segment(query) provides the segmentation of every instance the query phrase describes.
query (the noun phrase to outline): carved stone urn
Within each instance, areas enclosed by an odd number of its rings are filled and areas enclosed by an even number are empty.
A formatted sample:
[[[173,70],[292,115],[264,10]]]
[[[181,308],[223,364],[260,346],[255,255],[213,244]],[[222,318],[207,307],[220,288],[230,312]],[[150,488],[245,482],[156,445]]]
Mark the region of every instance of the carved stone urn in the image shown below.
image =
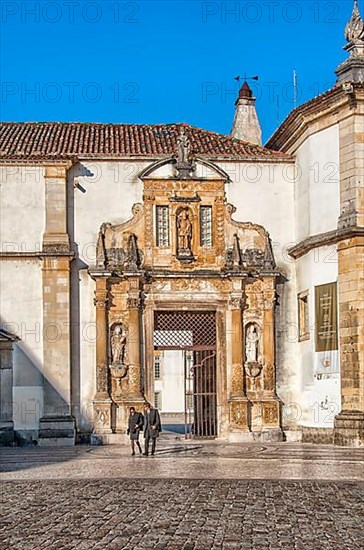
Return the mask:
[[[245,369],[248,376],[252,379],[252,385],[255,390],[255,386],[256,380],[260,375],[262,371],[263,367],[263,365],[258,362],[254,362],[250,361],[245,363]]]
[[[119,364],[115,365],[111,365],[110,368],[112,378],[116,381],[115,397],[121,397],[122,395],[122,380],[127,376],[128,370],[128,366],[123,364]]]

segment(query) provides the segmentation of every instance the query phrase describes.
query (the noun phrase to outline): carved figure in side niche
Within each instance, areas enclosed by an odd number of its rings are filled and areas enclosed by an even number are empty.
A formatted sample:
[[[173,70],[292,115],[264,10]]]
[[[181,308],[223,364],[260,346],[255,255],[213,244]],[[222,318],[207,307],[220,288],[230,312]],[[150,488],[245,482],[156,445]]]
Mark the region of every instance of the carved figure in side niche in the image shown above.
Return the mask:
[[[192,224],[190,220],[188,211],[185,209],[178,214],[177,221],[178,245],[179,251],[184,250],[191,251],[192,228]]]
[[[258,357],[259,337],[256,325],[249,325],[246,335],[246,358],[247,362],[258,362]]]
[[[124,362],[126,343],[126,333],[121,324],[117,324],[113,329],[110,342],[111,346],[112,364],[123,364]]]

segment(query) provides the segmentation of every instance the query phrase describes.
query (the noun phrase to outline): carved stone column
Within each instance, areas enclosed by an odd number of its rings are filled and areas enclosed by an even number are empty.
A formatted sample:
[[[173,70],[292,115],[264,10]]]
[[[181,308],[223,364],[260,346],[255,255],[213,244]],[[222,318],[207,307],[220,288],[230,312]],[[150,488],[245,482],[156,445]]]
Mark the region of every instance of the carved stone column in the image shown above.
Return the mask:
[[[93,401],[94,419],[94,432],[97,434],[107,434],[112,432],[111,425],[111,406],[112,402],[109,392],[108,344],[108,316],[109,294],[106,278],[97,278],[96,283],[95,299],[94,301],[96,308],[96,328],[97,332],[96,351],[96,393]]]
[[[140,347],[141,343],[140,332],[141,331],[140,314],[141,301],[140,294],[140,287],[139,278],[133,278],[129,279],[129,291],[128,295],[127,306],[129,313],[129,340],[128,345],[129,367],[129,388],[130,394],[129,396],[131,401],[144,401],[141,389],[141,366]]]
[[[282,439],[282,434],[280,420],[280,415],[281,404],[276,394],[275,352],[275,326],[276,282],[275,277],[265,277],[263,281],[263,362],[264,390],[260,402],[260,411],[259,428],[265,431],[268,430],[272,433],[276,431],[276,439]]]
[[[231,390],[229,402],[230,414],[230,426],[233,431],[249,431],[249,415],[248,400],[245,393],[244,370],[243,335],[242,312],[245,304],[241,291],[239,295],[233,294],[230,301],[231,311]]]

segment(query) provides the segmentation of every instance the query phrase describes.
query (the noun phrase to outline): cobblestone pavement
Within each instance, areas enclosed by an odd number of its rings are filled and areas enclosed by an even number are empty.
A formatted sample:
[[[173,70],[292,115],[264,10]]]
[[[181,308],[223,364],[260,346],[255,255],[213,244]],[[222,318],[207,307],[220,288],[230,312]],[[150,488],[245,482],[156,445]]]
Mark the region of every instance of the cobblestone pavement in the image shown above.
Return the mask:
[[[101,447],[79,446],[67,448],[6,448],[0,449],[0,479],[7,480],[61,479],[120,478],[129,476],[129,470],[133,470],[133,476],[139,478],[252,479],[342,480],[359,481],[364,479],[364,449],[349,449],[327,446],[291,444],[284,443],[260,445],[256,444],[233,444],[213,443],[203,444],[195,442],[180,443],[172,441],[159,441],[156,456],[146,459],[140,456],[130,457],[129,445],[113,445]]]
[[[118,549],[195,550],[218,549],[303,549],[308,550],[335,549],[362,549],[364,545],[363,524],[363,502],[359,486],[354,483],[223,480],[125,480],[80,480],[17,482],[3,482],[1,495],[2,525],[0,532],[0,547],[6,549]]]
[[[6,448],[0,450],[0,549],[55,549],[114,549],[233,550],[244,549],[259,550],[298,549],[311,550],[364,548],[363,450],[294,444],[240,445],[185,443],[160,441],[156,457],[131,457],[128,446],[91,447],[87,446],[54,449],[28,448]]]

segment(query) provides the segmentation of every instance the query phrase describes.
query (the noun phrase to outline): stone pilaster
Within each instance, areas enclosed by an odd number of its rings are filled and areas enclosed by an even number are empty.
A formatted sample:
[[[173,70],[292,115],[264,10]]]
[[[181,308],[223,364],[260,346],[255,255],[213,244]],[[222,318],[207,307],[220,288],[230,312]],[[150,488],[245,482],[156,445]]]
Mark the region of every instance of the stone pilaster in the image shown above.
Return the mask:
[[[94,434],[99,435],[108,434],[112,433],[111,423],[112,419],[111,408],[112,410],[112,402],[109,391],[109,377],[108,354],[108,317],[109,295],[107,279],[103,277],[96,279],[95,302],[96,310],[96,332],[97,336],[96,347],[96,393],[93,401],[94,421]]]
[[[42,269],[43,281],[43,339],[44,413],[39,425],[39,445],[43,446],[62,445],[73,445],[75,440],[75,429],[74,420],[71,415],[71,368],[70,345],[70,264],[72,257],[69,248],[69,239],[67,231],[67,203],[66,199],[67,179],[67,169],[69,165],[49,166],[45,168],[45,201],[46,220],[43,238],[43,250],[55,255],[44,257]]]
[[[249,413],[248,400],[245,393],[244,371],[243,338],[242,311],[244,306],[244,302],[242,294],[238,295],[233,295],[230,302],[231,310],[231,378],[231,389],[229,402],[230,416],[230,428],[234,431],[249,431]]]
[[[341,412],[335,419],[334,442],[338,445],[360,446],[364,444],[364,276],[364,238],[359,237],[340,242],[338,248],[339,278],[339,308],[340,330],[339,335],[341,382]]]
[[[55,252],[69,252],[69,237],[67,231],[67,170],[72,164],[64,165],[46,166],[44,175],[45,181],[45,231],[43,237],[43,250]]]
[[[338,243],[338,264],[339,278],[338,282],[340,367],[341,375],[341,411],[335,419],[334,442],[338,445],[360,446],[364,444],[364,276],[364,237],[354,236]],[[351,116],[340,122],[339,132],[340,142],[340,192],[341,214],[339,221],[339,228],[354,229],[364,228],[364,133],[363,129],[364,107],[363,102],[358,102]]]

